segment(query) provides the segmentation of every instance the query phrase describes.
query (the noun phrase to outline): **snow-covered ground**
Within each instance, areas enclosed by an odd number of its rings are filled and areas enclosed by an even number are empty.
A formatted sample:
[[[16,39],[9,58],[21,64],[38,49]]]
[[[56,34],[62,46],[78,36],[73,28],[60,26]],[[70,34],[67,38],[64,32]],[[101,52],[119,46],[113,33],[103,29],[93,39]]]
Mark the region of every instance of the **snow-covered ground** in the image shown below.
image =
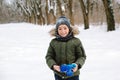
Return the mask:
[[[52,38],[49,34],[49,30],[53,27],[52,25],[46,26],[42,26],[25,23],[14,23],[9,24],[1,24],[0,27],[0,80],[54,80],[53,74],[46,64],[45,59],[45,57],[49,43]],[[81,70],[80,79],[81,80],[120,80],[120,54],[120,30],[119,26],[118,26],[116,31],[108,32],[106,32],[106,28],[104,27],[107,25],[99,26],[92,26],[91,24],[91,28],[87,30],[84,30],[83,27],[80,27],[80,34],[81,35],[75,36],[80,38],[84,46],[87,55],[87,59],[85,64]]]

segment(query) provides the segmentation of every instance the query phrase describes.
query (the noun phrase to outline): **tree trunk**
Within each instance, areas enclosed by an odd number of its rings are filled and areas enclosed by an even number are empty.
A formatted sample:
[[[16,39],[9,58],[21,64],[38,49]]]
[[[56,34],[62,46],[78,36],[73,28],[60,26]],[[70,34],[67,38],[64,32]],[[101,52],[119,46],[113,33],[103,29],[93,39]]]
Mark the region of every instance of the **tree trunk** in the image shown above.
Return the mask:
[[[84,0],[79,0],[83,14],[84,21],[84,25],[85,27],[83,28],[88,29],[89,27],[89,16],[88,18],[89,10],[89,0],[87,0],[87,5],[88,5],[86,9],[84,2],[82,1]]]
[[[60,0],[57,0],[57,4],[58,10],[58,16],[63,16],[64,14],[62,12],[61,4]]]
[[[69,16],[71,24],[72,25],[74,25],[74,18],[72,10],[72,6],[73,0],[69,0],[68,3]]]
[[[56,20],[55,11],[55,6],[56,8],[55,3],[55,1],[54,0],[50,0],[49,7],[50,7],[49,12],[50,23],[53,24],[55,24]]]
[[[107,31],[111,31],[115,30],[115,23],[114,19],[113,10],[111,6],[111,1],[109,0],[102,0],[105,8],[106,17],[107,23]]]
[[[45,24],[45,20],[43,16],[42,10],[42,6],[38,6],[43,4],[41,4],[41,2],[40,0],[38,4],[36,2],[37,6],[37,7],[39,14],[35,13],[38,15],[39,15],[39,23],[41,24]]]
[[[48,26],[50,24],[50,20],[48,10],[48,0],[46,0],[46,5],[45,9],[46,13],[46,20]]]

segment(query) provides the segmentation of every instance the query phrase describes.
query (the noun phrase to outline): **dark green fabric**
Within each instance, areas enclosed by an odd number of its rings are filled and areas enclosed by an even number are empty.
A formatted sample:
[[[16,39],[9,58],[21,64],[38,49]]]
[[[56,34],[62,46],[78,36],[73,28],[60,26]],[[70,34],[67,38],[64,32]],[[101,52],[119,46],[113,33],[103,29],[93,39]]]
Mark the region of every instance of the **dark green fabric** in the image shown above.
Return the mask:
[[[73,37],[73,38],[65,42],[59,41],[55,39],[51,39],[53,40],[51,41],[47,52],[46,58],[46,62],[48,66],[52,69],[52,66],[56,64],[59,65],[64,64],[68,64],[75,63],[79,65],[79,68],[81,68],[85,62],[86,58],[86,55],[84,49],[80,40],[80,39]],[[67,76],[63,76],[65,75],[59,72],[54,71],[54,72],[62,77],[66,77]],[[73,74],[75,75],[79,75],[79,69],[78,71]]]

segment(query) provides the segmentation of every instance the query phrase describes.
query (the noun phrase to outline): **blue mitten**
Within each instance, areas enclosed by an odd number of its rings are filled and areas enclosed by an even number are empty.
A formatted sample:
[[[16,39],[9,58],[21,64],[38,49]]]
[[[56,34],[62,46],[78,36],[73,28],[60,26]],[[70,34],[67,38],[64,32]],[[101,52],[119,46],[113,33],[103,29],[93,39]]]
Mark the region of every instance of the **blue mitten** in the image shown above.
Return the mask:
[[[72,76],[73,74],[73,70],[72,69],[76,67],[76,64],[72,63],[74,64],[64,64],[60,66],[61,73],[62,72],[63,72],[68,76]]]

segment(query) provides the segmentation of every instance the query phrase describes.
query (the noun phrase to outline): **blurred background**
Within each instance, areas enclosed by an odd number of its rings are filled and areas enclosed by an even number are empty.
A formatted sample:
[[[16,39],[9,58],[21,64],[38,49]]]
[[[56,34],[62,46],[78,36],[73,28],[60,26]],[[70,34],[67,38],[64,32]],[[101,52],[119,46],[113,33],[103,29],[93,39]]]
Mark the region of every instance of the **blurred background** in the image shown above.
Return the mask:
[[[87,29],[89,28],[89,24],[93,24],[98,25],[106,24],[107,22],[108,27],[108,31],[115,30],[115,23],[118,24],[120,23],[120,0],[0,0],[0,22],[1,24],[6,23],[11,23],[25,22],[42,25],[47,24],[47,25],[51,24],[55,24],[56,19],[60,16],[67,16],[70,20],[72,25],[79,24],[84,24],[85,29]]]

